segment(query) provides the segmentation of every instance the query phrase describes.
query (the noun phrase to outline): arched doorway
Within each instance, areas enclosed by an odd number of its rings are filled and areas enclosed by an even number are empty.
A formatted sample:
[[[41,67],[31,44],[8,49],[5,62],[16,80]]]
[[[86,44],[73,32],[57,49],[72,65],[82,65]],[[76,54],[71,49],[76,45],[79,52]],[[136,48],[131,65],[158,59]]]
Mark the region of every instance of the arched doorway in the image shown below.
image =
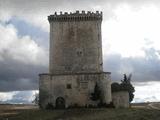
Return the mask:
[[[65,99],[62,97],[58,97],[56,100],[56,107],[57,109],[61,109],[65,108]]]

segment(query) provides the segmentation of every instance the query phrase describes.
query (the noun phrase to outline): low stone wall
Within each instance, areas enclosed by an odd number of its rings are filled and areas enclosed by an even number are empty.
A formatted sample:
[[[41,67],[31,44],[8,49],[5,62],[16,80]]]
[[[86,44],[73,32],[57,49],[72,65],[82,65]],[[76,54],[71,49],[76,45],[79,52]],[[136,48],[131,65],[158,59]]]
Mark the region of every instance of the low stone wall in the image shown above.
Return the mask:
[[[129,106],[129,95],[128,91],[121,91],[117,92],[113,92],[112,95],[112,101],[116,109],[117,108],[128,108]]]

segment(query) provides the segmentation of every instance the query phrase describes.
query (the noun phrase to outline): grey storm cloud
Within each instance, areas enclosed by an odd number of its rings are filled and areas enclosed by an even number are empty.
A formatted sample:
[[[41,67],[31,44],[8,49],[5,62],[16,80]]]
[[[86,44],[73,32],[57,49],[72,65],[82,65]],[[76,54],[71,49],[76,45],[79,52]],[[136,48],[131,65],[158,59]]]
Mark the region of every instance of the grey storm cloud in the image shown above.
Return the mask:
[[[47,15],[54,13],[56,11],[65,11],[85,10],[102,10],[105,14],[106,18],[112,17],[114,7],[119,4],[123,3],[130,4],[137,7],[137,5],[150,4],[152,3],[158,5],[160,1],[156,0],[98,0],[31,0],[0,0],[0,25],[2,21],[6,21],[5,22],[13,16],[21,18],[38,26],[42,26],[42,28],[48,29]],[[48,68],[47,64],[43,65],[35,63],[38,62],[45,57],[48,57],[48,55],[38,58],[34,61],[34,56],[41,56],[41,50],[35,46],[34,48],[38,49],[40,53],[31,55],[32,51],[27,51],[19,49],[17,50],[11,48],[12,45],[4,49],[1,49],[1,43],[0,45],[0,91],[24,90],[33,90],[38,89],[38,73],[48,72]],[[104,69],[107,71],[112,72],[112,81],[118,81],[123,78],[123,73],[133,73],[133,81],[146,81],[159,80],[160,76],[159,71],[160,73],[160,63],[158,55],[160,51],[156,51],[153,47],[145,50],[146,56],[145,58],[140,58],[136,57],[132,58],[125,58],[118,54],[108,55],[104,63]],[[25,37],[22,39],[17,37],[14,42],[17,49],[16,43],[17,45],[22,41],[27,41]],[[2,35],[8,35],[9,37],[8,31],[3,33],[4,29],[2,26]],[[27,43],[23,43],[19,45],[23,45],[26,48]],[[7,54],[6,55],[6,50],[12,52]],[[36,45],[32,41],[31,45]],[[1,35],[0,43],[2,39],[3,40]],[[42,60],[46,63],[47,60]],[[11,36],[12,40],[15,38]],[[30,62],[30,58],[33,59]],[[11,53],[14,51],[16,53]],[[17,53],[19,51],[22,53]],[[1,60],[2,56],[3,60]],[[6,27],[8,30],[7,26]],[[24,59],[23,57],[24,54]],[[19,59],[20,56],[20,61]]]
[[[127,4],[133,6],[133,8],[137,8],[141,7],[146,4],[150,4],[159,5],[160,1],[156,0],[31,0],[0,0],[0,21],[2,21],[9,20],[11,16],[12,17],[14,16],[19,17],[26,21],[38,26],[41,26],[41,28],[46,30],[47,32],[49,28],[49,25],[47,21],[47,16],[51,14],[54,14],[55,11],[59,12],[62,11],[74,12],[76,10],[94,11],[98,10],[103,11],[105,18],[104,16],[104,20],[110,19],[111,18],[115,16],[114,13],[114,9],[120,4]]]
[[[128,74],[132,73],[133,77],[132,78],[133,82],[140,82],[155,81],[159,81],[160,79],[160,60],[159,58],[160,52],[156,50],[153,48],[149,48],[144,50],[146,55],[146,57],[123,57],[119,54],[108,55],[106,60],[104,62],[104,69],[107,71],[111,71],[112,73],[112,80],[115,81],[120,81],[122,78],[123,80],[123,74]]]
[[[100,9],[107,12],[105,13],[108,14],[109,14],[116,5],[125,3],[128,4],[135,6],[133,7],[138,7],[139,5],[148,4],[153,4],[158,5],[160,2],[159,0],[33,0],[35,1],[27,0],[0,0],[0,9],[2,9],[9,13],[12,13],[13,15],[20,14],[22,15],[29,14],[35,15],[41,13],[51,13],[55,11],[61,11],[83,10],[99,10],[100,8],[96,8],[99,6],[102,8]]]
[[[29,62],[26,56],[26,62],[25,59],[19,60],[14,59],[15,56],[10,54],[3,51],[2,52],[1,50],[0,57],[3,57],[3,60],[0,60],[0,91],[9,91],[26,90],[37,90],[38,88],[38,74],[43,73],[48,71],[48,67],[46,63],[44,64],[46,65],[41,65],[41,63],[37,64],[32,61]],[[27,54],[30,54],[30,59],[32,59],[33,55],[29,53]],[[39,61],[41,61],[48,62],[45,60],[40,59]],[[24,54],[26,54],[25,51]],[[19,57],[18,55],[17,57]],[[38,60],[37,61],[38,63]]]
[[[0,0],[0,21],[3,21],[8,20],[12,17],[14,16],[19,17],[26,21],[38,26],[41,26],[41,28],[46,30],[47,32],[49,28],[49,25],[47,21],[47,16],[51,14],[54,14],[55,11],[59,12],[61,11],[65,12],[64,11],[72,12],[76,10],[94,11],[98,10],[103,11],[105,18],[104,16],[104,20],[110,19],[111,18],[115,16],[114,13],[114,9],[120,4],[127,4],[133,6],[133,8],[137,8],[141,7],[146,4],[149,4],[160,5],[160,1],[156,0]]]
[[[59,1],[55,0],[33,0],[35,1],[27,0],[11,0],[13,1],[7,0],[1,0],[1,5],[9,5],[9,4],[13,6],[14,7],[20,6],[18,7],[22,8],[27,7],[31,7],[36,6],[37,8],[40,7],[44,6],[45,7],[53,7],[51,6],[56,7],[56,6],[58,7],[63,5],[80,5],[82,4],[86,6],[91,4],[95,4],[95,5],[99,4],[100,5],[104,5],[106,3],[116,4],[117,3],[129,3],[133,4],[134,3],[138,4],[151,3],[155,2],[157,3],[160,1],[158,0],[133,0],[135,1],[131,0],[57,0]],[[71,6],[73,7],[75,6]]]
[[[38,75],[39,73],[43,73],[48,71],[47,60],[48,62],[48,50],[43,48],[43,47],[38,45],[31,37],[27,36],[19,36],[16,29],[13,25],[10,24],[6,25],[1,25],[0,23],[0,91],[4,91],[23,90],[33,90],[38,89]]]
[[[44,66],[29,64],[31,65],[25,64],[22,62],[17,61],[7,59],[9,60],[5,60],[5,62],[0,62],[0,91],[5,91],[22,90],[34,90],[38,89],[38,75],[39,73],[43,73],[48,71],[47,66],[46,67]]]

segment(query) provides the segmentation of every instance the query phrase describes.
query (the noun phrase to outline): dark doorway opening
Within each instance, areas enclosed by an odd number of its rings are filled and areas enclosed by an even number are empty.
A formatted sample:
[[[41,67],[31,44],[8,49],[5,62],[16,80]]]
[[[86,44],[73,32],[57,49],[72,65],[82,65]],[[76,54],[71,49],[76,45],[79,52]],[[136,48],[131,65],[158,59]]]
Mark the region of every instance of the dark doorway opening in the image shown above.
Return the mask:
[[[64,109],[65,107],[65,99],[62,97],[58,97],[56,100],[56,108],[59,109]]]

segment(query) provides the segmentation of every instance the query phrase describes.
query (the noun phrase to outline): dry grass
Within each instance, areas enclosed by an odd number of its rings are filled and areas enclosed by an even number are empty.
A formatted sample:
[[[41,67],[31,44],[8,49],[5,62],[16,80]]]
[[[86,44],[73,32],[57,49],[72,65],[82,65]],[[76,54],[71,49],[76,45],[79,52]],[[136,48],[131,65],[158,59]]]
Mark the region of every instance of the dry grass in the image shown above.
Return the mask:
[[[121,109],[80,109],[76,109],[58,110],[39,110],[36,106],[20,105],[0,105],[0,120],[160,120],[160,111],[152,109],[140,108]]]

